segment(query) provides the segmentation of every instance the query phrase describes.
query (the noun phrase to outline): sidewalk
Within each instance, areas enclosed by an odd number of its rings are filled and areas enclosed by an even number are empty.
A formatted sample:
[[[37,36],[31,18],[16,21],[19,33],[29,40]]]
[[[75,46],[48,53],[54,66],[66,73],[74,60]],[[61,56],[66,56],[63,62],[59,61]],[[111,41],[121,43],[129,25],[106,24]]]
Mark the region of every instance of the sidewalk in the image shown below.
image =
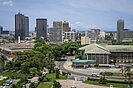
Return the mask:
[[[82,83],[81,81],[67,80],[58,80],[57,79],[58,83],[59,81],[62,86],[62,88],[71,88],[71,86],[75,86],[77,88],[108,88],[110,87],[100,86],[89,84]]]

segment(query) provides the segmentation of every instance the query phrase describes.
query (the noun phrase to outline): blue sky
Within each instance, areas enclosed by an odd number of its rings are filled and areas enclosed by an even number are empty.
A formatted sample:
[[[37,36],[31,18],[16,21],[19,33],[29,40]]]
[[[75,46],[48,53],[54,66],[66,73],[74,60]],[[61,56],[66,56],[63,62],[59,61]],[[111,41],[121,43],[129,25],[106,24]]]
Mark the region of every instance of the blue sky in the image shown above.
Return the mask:
[[[103,30],[107,30],[111,31],[112,30],[116,30],[116,21],[121,18],[125,20],[125,28],[133,29],[133,0],[0,0],[0,25],[4,27],[5,30],[14,30],[14,19],[15,19],[14,15],[19,12],[19,11],[27,16],[29,16],[30,22],[30,30],[34,30],[35,24],[35,19],[38,18],[47,18],[48,20],[48,25],[51,26],[53,21],[61,21],[65,20],[68,21],[73,29],[81,30],[88,30],[91,28],[99,28]]]

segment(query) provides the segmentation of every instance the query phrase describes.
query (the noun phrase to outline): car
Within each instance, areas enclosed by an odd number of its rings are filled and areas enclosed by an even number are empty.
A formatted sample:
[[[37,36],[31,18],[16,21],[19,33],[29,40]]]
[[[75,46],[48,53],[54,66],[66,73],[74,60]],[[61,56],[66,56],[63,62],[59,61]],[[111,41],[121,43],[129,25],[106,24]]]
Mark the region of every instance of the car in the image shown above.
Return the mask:
[[[113,88],[113,85],[110,85],[110,88]]]
[[[76,88],[78,87],[72,86],[70,87],[72,88]]]
[[[7,83],[6,82],[6,86],[9,86],[11,84]]]
[[[4,86],[0,86],[0,88],[7,88]]]
[[[6,80],[7,85],[8,84],[12,84],[12,80]]]
[[[0,88],[3,88],[3,86],[0,86]]]
[[[96,73],[92,73],[91,76],[94,77],[98,77],[100,76]]]

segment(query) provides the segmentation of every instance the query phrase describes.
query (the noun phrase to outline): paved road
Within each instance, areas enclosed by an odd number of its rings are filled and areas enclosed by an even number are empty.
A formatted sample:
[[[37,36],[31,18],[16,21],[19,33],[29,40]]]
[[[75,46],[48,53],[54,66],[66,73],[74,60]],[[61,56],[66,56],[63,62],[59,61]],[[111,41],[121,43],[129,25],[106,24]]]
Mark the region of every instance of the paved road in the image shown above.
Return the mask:
[[[75,86],[77,88],[108,88],[110,87],[100,86],[94,85],[82,83],[81,81],[67,80],[58,80],[57,79],[58,83],[59,81],[62,86],[62,88],[71,88],[71,86]]]
[[[76,75],[80,75],[80,76],[86,76],[91,78],[98,78],[99,79],[99,77],[93,77],[91,76],[92,72],[100,73],[100,71],[99,70],[91,70],[91,69],[90,70],[86,72],[86,69],[73,69],[71,68],[71,69],[69,69],[70,68],[65,66],[66,63],[67,63],[67,61],[62,61],[62,62],[61,61],[59,67],[62,71],[69,72]],[[114,77],[114,76],[111,76],[110,77],[109,76],[105,78],[109,80],[115,80],[116,81],[117,80],[117,81],[124,81],[125,79],[124,77]],[[128,80],[126,79],[126,80]],[[133,79],[132,80],[133,80]]]

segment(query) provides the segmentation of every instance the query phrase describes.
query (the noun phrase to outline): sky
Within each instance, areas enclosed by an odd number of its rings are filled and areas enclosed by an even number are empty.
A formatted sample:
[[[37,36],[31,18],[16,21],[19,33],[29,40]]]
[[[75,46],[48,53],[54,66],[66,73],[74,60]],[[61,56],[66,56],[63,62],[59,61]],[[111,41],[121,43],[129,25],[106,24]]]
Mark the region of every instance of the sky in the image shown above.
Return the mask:
[[[88,30],[92,28],[98,28],[102,30],[111,31],[115,31],[116,29],[116,23],[118,19],[124,19],[125,23],[125,28],[132,29],[133,29],[133,0],[0,0],[0,25],[3,26],[4,30],[8,30],[13,31],[15,30],[15,25],[14,27],[15,21],[15,13],[16,15],[19,11],[23,14],[29,17],[30,21],[30,31],[34,31],[35,29],[35,24],[36,18],[46,18],[48,21],[49,28],[50,26],[51,28],[53,20],[54,21],[65,21],[63,20],[70,22],[70,25],[72,29],[81,30],[79,31]]]

